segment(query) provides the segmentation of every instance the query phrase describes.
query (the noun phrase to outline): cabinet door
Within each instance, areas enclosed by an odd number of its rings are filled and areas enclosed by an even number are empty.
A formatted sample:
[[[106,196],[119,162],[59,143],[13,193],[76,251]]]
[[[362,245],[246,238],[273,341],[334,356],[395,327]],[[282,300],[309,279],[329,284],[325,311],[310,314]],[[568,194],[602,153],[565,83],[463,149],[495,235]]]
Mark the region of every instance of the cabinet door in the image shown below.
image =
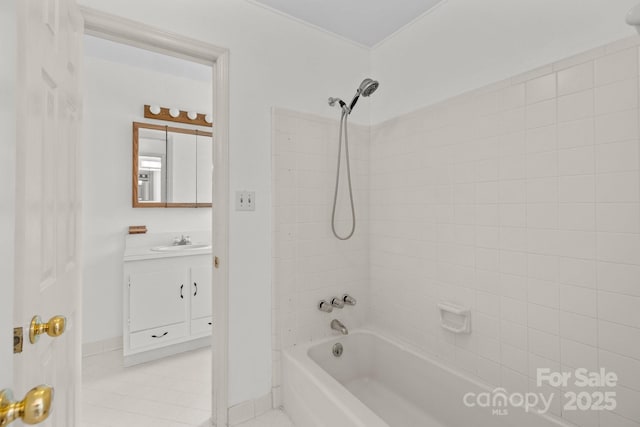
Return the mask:
[[[194,319],[211,316],[212,312],[212,285],[211,281],[212,275],[210,266],[205,265],[203,266],[195,266],[191,268],[191,318]]]
[[[197,163],[196,167],[197,175],[197,188],[196,193],[197,199],[197,203],[212,203],[213,160],[213,144],[212,137],[197,135]]]
[[[196,138],[194,135],[175,132],[169,132],[167,143],[167,150],[169,154],[167,177],[167,201],[170,203],[196,203],[196,183],[197,179],[196,172]]]
[[[137,331],[186,321],[186,302],[189,296],[188,276],[186,267],[146,273],[131,273],[130,278],[130,306],[129,311],[130,331]]]

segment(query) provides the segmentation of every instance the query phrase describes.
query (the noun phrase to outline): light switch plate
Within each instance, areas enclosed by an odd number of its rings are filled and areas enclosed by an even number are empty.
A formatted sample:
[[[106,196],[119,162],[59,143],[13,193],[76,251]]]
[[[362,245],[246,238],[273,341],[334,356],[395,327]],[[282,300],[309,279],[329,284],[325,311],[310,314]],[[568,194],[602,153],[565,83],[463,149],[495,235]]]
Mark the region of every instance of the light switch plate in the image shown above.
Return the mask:
[[[255,211],[255,191],[236,191],[236,211]]]

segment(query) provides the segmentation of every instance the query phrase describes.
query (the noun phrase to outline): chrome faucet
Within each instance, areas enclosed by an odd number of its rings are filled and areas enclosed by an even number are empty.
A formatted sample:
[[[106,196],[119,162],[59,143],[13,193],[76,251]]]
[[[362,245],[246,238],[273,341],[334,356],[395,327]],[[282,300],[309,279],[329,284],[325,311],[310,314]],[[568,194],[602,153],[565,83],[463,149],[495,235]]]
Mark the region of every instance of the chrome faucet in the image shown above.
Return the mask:
[[[338,331],[343,335],[348,335],[348,330],[344,325],[343,323],[336,319],[332,319],[331,324],[330,323],[331,329]]]
[[[191,245],[192,243],[190,237],[190,236],[181,235],[181,238],[176,237],[173,242],[173,245],[176,246],[187,245]]]

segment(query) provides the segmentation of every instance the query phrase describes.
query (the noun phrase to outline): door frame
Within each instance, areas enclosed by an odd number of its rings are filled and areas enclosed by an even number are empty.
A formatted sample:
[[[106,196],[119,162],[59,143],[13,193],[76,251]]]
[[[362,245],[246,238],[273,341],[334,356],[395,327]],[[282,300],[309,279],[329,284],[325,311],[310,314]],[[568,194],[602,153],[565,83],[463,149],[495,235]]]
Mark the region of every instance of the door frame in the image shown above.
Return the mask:
[[[79,8],[84,18],[85,34],[94,36],[179,58],[211,66],[213,70],[213,129],[214,137],[213,160],[214,168],[212,226],[212,236],[213,254],[219,260],[217,269],[212,266],[212,305],[214,322],[212,344],[212,426],[227,426],[228,420],[228,275],[229,259],[228,255],[229,203],[229,50],[201,41],[155,28],[141,23],[86,7]]]

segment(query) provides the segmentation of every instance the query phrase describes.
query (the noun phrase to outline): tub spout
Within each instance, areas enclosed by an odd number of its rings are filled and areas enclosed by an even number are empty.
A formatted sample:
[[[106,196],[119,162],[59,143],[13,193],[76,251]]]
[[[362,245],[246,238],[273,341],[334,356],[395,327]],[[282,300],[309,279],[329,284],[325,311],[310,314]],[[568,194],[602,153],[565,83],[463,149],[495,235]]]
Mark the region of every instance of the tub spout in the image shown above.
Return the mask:
[[[334,330],[338,331],[343,335],[347,335],[348,333],[348,329],[339,320],[335,319],[331,321],[331,328]]]

